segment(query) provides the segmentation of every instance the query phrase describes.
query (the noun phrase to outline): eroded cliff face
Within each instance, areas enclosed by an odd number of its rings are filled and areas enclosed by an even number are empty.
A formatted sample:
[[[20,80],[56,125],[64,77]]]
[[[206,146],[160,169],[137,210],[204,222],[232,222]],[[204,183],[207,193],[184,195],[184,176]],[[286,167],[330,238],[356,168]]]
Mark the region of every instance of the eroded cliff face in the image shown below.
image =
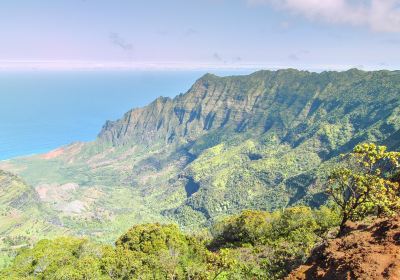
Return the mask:
[[[173,99],[160,97],[146,107],[132,110],[125,114],[123,118],[113,122],[107,121],[98,137],[100,141],[112,142],[115,146],[131,143],[151,145],[157,142],[168,143],[185,143],[193,141],[211,132],[220,131],[239,133],[253,130],[262,133],[273,132],[290,145],[298,145],[308,139],[317,136],[324,129],[329,131],[320,137],[326,155],[334,151],[338,145],[351,145],[353,135],[368,127],[386,136],[376,139],[381,140],[399,128],[398,123],[388,121],[381,123],[392,116],[397,119],[399,102],[397,95],[398,93],[399,74],[395,72],[366,72],[355,70],[339,73],[335,72],[313,73],[288,69],[277,71],[260,71],[248,76],[224,77],[223,78],[208,74],[199,79],[187,93],[179,95]],[[365,134],[359,136],[361,140],[369,137]],[[375,83],[380,81],[381,85]]]
[[[279,109],[290,108],[299,108],[293,112],[286,112],[285,117],[289,122],[299,115],[299,111],[305,107],[310,98],[314,96],[319,87],[318,85],[310,85],[311,90],[304,95],[298,95],[296,91],[287,91],[284,84],[291,81],[285,81],[286,77],[298,72],[308,77],[309,73],[288,70],[279,72],[261,71],[249,76],[222,78],[208,74],[199,79],[186,94],[180,95],[173,99],[160,97],[149,105],[143,108],[131,110],[120,120],[113,122],[107,122],[99,136],[101,140],[111,141],[116,145],[135,141],[148,144],[159,140],[169,143],[176,141],[192,141],[209,132],[221,129],[227,129],[238,132],[254,128],[266,130],[272,127],[275,122],[281,122]],[[305,86],[305,80],[293,87],[303,91]]]
[[[111,141],[115,145],[122,144],[135,141],[139,143],[151,144],[152,142],[159,141],[170,143],[178,141],[184,142],[193,140],[211,130],[224,127],[230,125],[237,125],[243,119],[245,110],[250,112],[252,105],[248,99],[245,104],[239,104],[238,99],[239,92],[233,89],[239,82],[229,79],[223,80],[211,75],[206,75],[198,80],[188,92],[173,99],[160,97],[146,107],[132,110],[125,115],[124,118],[115,122],[107,122],[99,136],[101,140]]]

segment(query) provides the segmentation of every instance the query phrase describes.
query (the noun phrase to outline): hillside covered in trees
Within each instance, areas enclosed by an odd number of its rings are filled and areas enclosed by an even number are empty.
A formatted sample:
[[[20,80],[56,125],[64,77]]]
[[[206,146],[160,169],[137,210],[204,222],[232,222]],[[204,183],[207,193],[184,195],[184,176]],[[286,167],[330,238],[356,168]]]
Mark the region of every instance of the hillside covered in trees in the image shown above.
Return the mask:
[[[307,206],[298,206],[271,212],[250,210],[216,221],[209,227],[192,234],[182,232],[177,225],[156,223],[135,225],[116,240],[113,246],[94,242],[87,239],[72,237],[60,237],[50,240],[39,241],[33,248],[20,249],[11,265],[0,272],[0,276],[7,279],[282,279],[286,277],[290,279],[347,279],[394,277],[398,274],[400,260],[397,255],[399,230],[398,219],[380,220],[377,224],[356,227],[347,223],[367,218],[399,215],[400,207],[400,186],[398,181],[400,172],[400,152],[388,152],[385,147],[372,144],[363,144],[356,147],[347,157],[357,160],[350,163],[340,162],[331,173],[326,190],[330,198],[328,204],[317,209],[312,209]],[[373,263],[365,264],[373,259]],[[350,169],[344,169],[346,164]]]
[[[343,72],[327,72],[317,73],[288,69],[276,71],[261,71],[245,76],[218,77],[210,74],[201,77],[187,92],[172,99],[160,97],[146,107],[133,109],[125,114],[119,121],[107,121],[95,142],[75,143],[43,155],[39,155],[0,162],[0,168],[22,187],[26,195],[10,192],[2,216],[6,222],[0,225],[1,243],[12,242],[12,248],[29,247],[42,237],[69,235],[78,237],[39,242],[35,248],[26,250],[17,257],[7,275],[14,277],[37,275],[51,271],[51,275],[75,273],[81,262],[93,262],[98,277],[126,274],[130,277],[151,272],[186,277],[190,275],[228,275],[233,271],[261,277],[280,277],[306,258],[310,250],[337,221],[333,209],[325,208],[329,195],[325,189],[332,171],[341,159],[340,155],[349,152],[359,143],[370,142],[386,145],[389,150],[398,150],[400,146],[400,71],[378,71],[368,72],[355,69]],[[290,228],[288,224],[300,221],[299,232],[269,233],[270,222],[266,223],[259,237],[230,236],[229,228],[219,228],[219,221],[229,219],[226,223],[240,233],[239,227],[261,218]],[[141,241],[135,240],[129,247],[120,235],[149,230],[174,232],[174,250],[156,240],[157,248],[143,256]],[[46,248],[55,246],[66,250],[53,250],[55,263],[51,261],[24,263],[27,259],[33,260],[37,256],[50,254]],[[176,262],[170,271],[158,262],[176,256]],[[69,271],[59,271],[58,257],[70,264]],[[121,262],[126,256],[129,267],[133,267],[132,261],[138,262],[133,271],[128,271]],[[191,235],[209,229],[214,235],[200,237]],[[6,261],[16,253],[8,251],[1,252]],[[9,178],[1,181],[0,190],[10,185]],[[9,222],[12,215],[20,217],[19,223]],[[192,266],[201,272],[189,272],[183,268]],[[299,212],[300,218],[285,217],[293,212]],[[111,244],[116,240],[116,248],[98,244]],[[87,245],[93,252],[79,251]],[[222,239],[217,231],[226,232]],[[329,216],[319,221],[318,215]],[[83,235],[92,241],[80,240]],[[148,224],[144,226],[129,227],[136,224]],[[256,212],[241,212],[250,208]],[[164,224],[178,224],[179,228]],[[195,263],[190,265],[186,262],[192,259]],[[246,259],[250,264],[241,266]],[[287,247],[287,241],[295,244]]]
[[[297,207],[271,213],[260,211],[247,211],[216,224],[212,229],[213,236],[202,235],[192,236],[183,233],[174,225],[146,224],[134,226],[117,239],[114,246],[95,243],[85,239],[62,237],[51,240],[42,240],[31,249],[26,249],[20,252],[10,267],[0,272],[0,277],[7,279],[64,279],[281,279],[294,267],[302,263],[316,242],[320,241],[330,227],[336,225],[338,217],[328,208],[324,207],[319,210],[312,210],[307,207]]]

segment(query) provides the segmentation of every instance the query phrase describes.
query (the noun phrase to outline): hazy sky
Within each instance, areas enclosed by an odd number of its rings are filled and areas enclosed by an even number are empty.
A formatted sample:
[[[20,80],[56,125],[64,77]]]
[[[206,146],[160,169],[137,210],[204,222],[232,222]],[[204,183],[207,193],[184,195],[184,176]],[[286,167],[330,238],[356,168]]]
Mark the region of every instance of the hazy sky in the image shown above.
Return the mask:
[[[259,65],[266,68],[281,67],[293,67],[311,69],[340,69],[354,67],[369,69],[400,69],[400,0],[147,0],[143,1],[127,0],[1,0],[0,5],[0,68],[15,67],[35,67],[42,64],[51,67],[80,67],[85,65],[161,67],[187,67],[191,68],[212,67],[226,68]]]

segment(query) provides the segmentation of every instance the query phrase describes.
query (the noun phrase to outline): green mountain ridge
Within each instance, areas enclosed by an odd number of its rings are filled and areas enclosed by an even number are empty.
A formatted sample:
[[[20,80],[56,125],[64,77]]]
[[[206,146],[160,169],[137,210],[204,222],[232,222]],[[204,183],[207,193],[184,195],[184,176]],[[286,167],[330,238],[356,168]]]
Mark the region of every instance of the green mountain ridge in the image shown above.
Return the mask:
[[[244,76],[218,77],[209,73],[202,77],[185,93],[172,99],[160,97],[146,107],[130,110],[119,120],[106,122],[96,141],[88,143],[76,143],[44,155],[15,159],[0,163],[0,168],[17,173],[36,189],[41,191],[40,203],[52,217],[58,219],[61,226],[78,235],[90,235],[101,240],[112,240],[134,223],[153,222],[176,222],[189,231],[209,223],[226,215],[237,213],[244,209],[272,210],[301,203],[317,206],[325,202],[322,178],[340,153],[349,152],[357,143],[368,141],[387,144],[394,148],[400,148],[400,71],[381,71],[367,72],[354,69],[343,72],[327,72],[317,73],[287,69],[276,71],[260,71]]]

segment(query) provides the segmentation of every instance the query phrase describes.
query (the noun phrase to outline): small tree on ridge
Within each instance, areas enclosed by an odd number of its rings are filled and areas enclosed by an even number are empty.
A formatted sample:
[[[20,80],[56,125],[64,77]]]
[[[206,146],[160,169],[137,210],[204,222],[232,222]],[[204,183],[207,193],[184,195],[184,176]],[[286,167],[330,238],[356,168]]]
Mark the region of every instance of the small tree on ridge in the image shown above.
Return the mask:
[[[329,177],[329,181],[328,193],[333,200],[338,205],[341,216],[341,221],[338,235],[342,234],[347,221],[361,219],[368,215],[373,214],[378,216],[391,215],[400,209],[399,184],[393,178],[393,174],[399,170],[400,152],[387,152],[385,146],[377,146],[374,144],[360,144],[355,147],[353,151],[345,157],[346,166],[339,167],[332,172]]]

